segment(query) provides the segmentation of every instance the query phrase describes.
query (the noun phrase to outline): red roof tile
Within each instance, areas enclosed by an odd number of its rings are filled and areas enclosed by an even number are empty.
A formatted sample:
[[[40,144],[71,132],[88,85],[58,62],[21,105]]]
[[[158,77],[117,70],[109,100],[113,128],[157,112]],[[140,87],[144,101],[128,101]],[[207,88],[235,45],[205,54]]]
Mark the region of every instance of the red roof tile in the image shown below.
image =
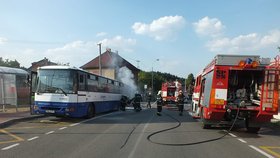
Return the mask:
[[[107,51],[101,54],[101,67],[104,68],[113,68],[126,66],[127,67],[131,70],[134,71],[140,71],[140,70],[124,59],[116,53],[112,52],[111,53],[108,49]],[[97,57],[90,61],[84,65],[79,68],[85,69],[88,69],[99,68],[99,56],[97,56]]]

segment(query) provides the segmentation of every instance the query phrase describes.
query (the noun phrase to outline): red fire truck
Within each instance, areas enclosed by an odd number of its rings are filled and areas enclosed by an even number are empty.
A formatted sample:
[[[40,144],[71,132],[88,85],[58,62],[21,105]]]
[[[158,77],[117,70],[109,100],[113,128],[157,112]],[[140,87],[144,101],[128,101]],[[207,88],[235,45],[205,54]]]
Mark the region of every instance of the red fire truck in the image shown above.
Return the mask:
[[[211,126],[223,123],[232,124],[236,118],[245,122],[246,127],[249,132],[258,132],[262,124],[270,121],[274,114],[278,114],[278,104],[280,83],[279,68],[279,57],[275,58],[275,62],[270,63],[270,58],[260,58],[260,56],[246,55],[217,55],[210,64],[209,64],[197,75],[194,90],[192,104],[193,118],[202,118],[203,128],[210,128]]]
[[[162,97],[165,104],[175,103],[176,97],[178,96],[179,90],[182,90],[182,84],[176,80],[177,81],[170,82],[166,82],[162,83],[162,87],[161,89],[162,93]]]

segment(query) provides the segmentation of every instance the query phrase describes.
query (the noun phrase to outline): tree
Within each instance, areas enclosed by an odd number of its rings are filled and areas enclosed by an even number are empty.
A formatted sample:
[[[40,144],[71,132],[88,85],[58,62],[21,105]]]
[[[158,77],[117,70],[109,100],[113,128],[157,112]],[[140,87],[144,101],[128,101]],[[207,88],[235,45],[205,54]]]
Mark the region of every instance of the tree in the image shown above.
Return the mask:
[[[147,87],[151,87],[151,80],[152,76],[151,73],[143,71],[140,71],[138,75],[138,86],[140,90],[140,91],[144,91],[144,85],[147,85]]]
[[[17,60],[13,60],[5,59],[5,62],[1,56],[0,58],[0,66],[11,67],[16,68],[20,68],[20,64]]]
[[[195,80],[194,77],[195,76],[191,73],[190,73],[187,78],[185,83],[187,87],[192,84],[193,85]]]
[[[188,95],[190,95],[191,96],[193,92],[194,83],[195,81],[194,76],[191,72],[191,74],[189,74],[185,82],[186,86],[186,88]]]
[[[183,83],[184,79],[174,75],[167,73],[157,72],[153,72],[153,80],[154,82],[153,87],[154,93],[161,89],[161,86],[163,82],[169,81],[173,81],[177,80],[182,83]],[[141,72],[138,75],[138,84],[140,91],[144,92],[144,85],[147,85],[149,91],[151,90],[152,84],[152,72],[139,71]]]

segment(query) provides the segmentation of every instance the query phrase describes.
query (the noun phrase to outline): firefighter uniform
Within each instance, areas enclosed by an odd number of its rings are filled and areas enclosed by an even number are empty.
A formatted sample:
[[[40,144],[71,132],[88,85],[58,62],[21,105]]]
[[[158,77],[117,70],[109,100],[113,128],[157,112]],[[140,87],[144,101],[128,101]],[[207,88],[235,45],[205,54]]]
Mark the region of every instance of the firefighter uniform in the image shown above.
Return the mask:
[[[120,109],[120,110],[125,111],[128,99],[126,96],[122,96],[120,102],[121,102],[120,106],[121,104]]]
[[[177,104],[179,112],[179,115],[182,116],[183,115],[184,105],[184,101],[185,97],[180,89],[179,94],[176,99]]]
[[[147,102],[148,100],[147,107],[147,108],[151,108],[151,102],[152,96],[150,92],[147,97]]]
[[[142,96],[140,94],[136,93],[134,98],[132,99],[133,101],[133,105],[135,110],[139,112],[140,111],[142,110],[141,106]]]
[[[161,91],[159,91],[157,95],[157,115],[161,116],[162,107],[163,103],[162,94],[161,96]]]

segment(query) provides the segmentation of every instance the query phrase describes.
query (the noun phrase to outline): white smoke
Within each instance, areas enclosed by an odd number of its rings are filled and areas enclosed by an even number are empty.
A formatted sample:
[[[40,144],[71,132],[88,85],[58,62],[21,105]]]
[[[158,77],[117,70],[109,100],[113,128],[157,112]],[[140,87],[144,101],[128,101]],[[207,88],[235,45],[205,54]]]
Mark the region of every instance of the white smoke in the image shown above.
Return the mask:
[[[118,70],[117,79],[126,85],[125,86],[123,93],[130,98],[134,97],[134,95],[137,91],[137,86],[136,86],[133,73],[128,68],[124,66],[125,67],[122,67]]]

